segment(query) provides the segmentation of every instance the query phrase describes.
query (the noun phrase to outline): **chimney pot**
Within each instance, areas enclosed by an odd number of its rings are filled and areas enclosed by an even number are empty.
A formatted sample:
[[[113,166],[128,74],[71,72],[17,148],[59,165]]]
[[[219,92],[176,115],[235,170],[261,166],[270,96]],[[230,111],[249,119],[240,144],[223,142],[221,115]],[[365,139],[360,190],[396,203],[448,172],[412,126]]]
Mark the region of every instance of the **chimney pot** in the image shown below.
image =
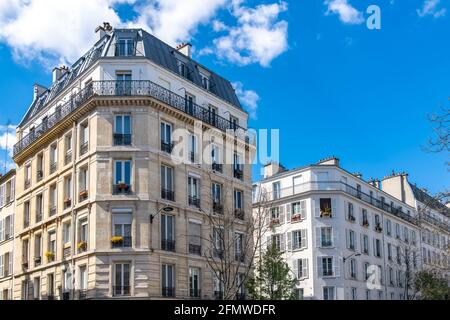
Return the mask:
[[[192,50],[192,45],[189,43],[183,43],[176,46],[176,50],[188,57],[191,58]]]

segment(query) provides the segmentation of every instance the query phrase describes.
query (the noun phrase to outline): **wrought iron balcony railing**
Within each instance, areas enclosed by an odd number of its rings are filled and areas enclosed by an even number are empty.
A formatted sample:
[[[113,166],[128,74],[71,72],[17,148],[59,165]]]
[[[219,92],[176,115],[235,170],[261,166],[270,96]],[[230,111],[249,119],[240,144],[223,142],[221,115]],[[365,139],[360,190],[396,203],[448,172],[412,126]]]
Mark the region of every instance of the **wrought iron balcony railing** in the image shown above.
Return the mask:
[[[194,206],[198,208],[200,208],[200,198],[199,198],[196,196],[190,196],[189,195],[188,200],[189,205]]]
[[[130,236],[122,236],[122,241],[112,242],[112,248],[119,248],[132,247],[132,237]]]
[[[172,201],[175,201],[175,192],[172,190],[165,189],[161,189],[161,198],[164,199]]]
[[[130,294],[130,286],[128,285],[118,285],[120,286],[115,285],[117,286],[113,286],[113,295],[116,296],[129,296]]]
[[[189,244],[189,252],[190,254],[201,255],[201,245]]]
[[[167,153],[171,153],[173,148],[173,143],[164,141],[165,140],[161,140],[161,150]]]
[[[132,135],[130,134],[114,133],[113,138],[115,147],[116,146],[127,146],[131,145],[132,137]]]
[[[169,287],[163,286],[162,289],[162,296],[167,297],[175,297],[175,287]]]
[[[187,111],[186,106],[186,98],[175,93],[149,80],[133,80],[131,81],[94,81],[75,95],[48,117],[47,121],[40,124],[32,131],[20,139],[14,146],[14,156],[18,155],[44,135],[51,129],[73,112],[81,107],[91,98],[95,96],[144,96],[151,97],[164,103],[178,110],[189,114],[195,118],[216,128],[223,131],[230,131],[239,138],[244,139],[247,143],[254,142],[250,138],[246,129],[235,124],[228,119],[222,117],[199,105],[189,102],[189,107]]]
[[[219,214],[223,214],[223,205],[218,201],[213,201],[213,212]]]
[[[175,240],[167,239],[161,239],[161,249],[167,251],[175,252]]]
[[[222,173],[223,169],[223,168],[222,164],[221,164],[214,162],[212,165],[212,170],[218,172]]]
[[[195,298],[201,298],[201,290],[199,289],[190,289],[190,297]]]

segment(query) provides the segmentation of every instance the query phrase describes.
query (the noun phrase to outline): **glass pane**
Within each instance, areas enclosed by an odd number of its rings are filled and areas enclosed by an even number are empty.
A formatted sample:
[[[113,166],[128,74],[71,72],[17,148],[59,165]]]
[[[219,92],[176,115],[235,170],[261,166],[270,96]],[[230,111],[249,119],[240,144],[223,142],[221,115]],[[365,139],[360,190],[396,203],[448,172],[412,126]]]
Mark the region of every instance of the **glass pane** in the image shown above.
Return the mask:
[[[173,229],[174,217],[172,216],[167,216],[167,239],[173,240]]]
[[[170,125],[166,125],[166,132],[165,139],[166,137],[166,142],[170,143],[171,141],[171,127]]]
[[[127,134],[131,134],[131,120],[130,116],[123,116],[124,120],[124,133]]]
[[[160,130],[161,140],[164,141],[165,141],[165,127],[163,123],[161,123],[160,126]]]
[[[166,217],[167,217],[166,215],[162,215],[161,218],[161,239],[166,239]]]
[[[122,116],[116,116],[115,125],[115,133],[123,133]]]
[[[171,168],[167,168],[167,183],[166,185],[168,190],[173,190],[172,179],[172,170]]]
[[[115,184],[118,184],[122,179],[122,163],[121,161],[117,161],[116,163],[115,170],[116,170],[115,177]]]
[[[167,282],[166,277],[166,265],[163,265],[162,268],[162,285],[165,286],[166,286]]]
[[[164,166],[161,166],[161,188],[163,189],[167,189],[166,180],[166,170]]]
[[[131,178],[131,163],[130,161],[127,161],[124,163],[125,167],[125,182],[126,184],[130,184]]]
[[[121,286],[122,284],[122,276],[121,278],[122,270],[122,265],[120,264],[116,264],[116,268],[115,281],[115,285],[117,286]],[[117,294],[117,290],[116,288],[116,292]]]
[[[124,227],[124,236],[127,237],[131,237],[131,224],[125,224]]]
[[[114,227],[114,236],[122,236],[122,225],[120,224],[115,224]]]
[[[124,270],[122,271],[124,272],[123,279],[123,285],[127,287],[130,285],[130,264],[124,264],[123,267]],[[125,288],[125,290],[128,290],[128,288]]]

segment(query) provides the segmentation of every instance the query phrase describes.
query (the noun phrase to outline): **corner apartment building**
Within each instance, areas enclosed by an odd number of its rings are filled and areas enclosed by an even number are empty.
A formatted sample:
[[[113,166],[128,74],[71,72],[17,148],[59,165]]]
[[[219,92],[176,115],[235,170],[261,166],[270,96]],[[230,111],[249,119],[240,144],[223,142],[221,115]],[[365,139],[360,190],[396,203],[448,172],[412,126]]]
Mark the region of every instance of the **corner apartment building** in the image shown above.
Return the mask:
[[[264,178],[253,186],[253,207],[254,213],[262,207],[269,211],[262,246],[276,245],[283,253],[285,259],[298,283],[296,291],[299,299],[340,300],[383,299],[404,299],[413,293],[406,290],[407,284],[412,283],[411,274],[422,268],[421,245],[422,225],[414,203],[403,201],[394,194],[382,190],[380,181],[374,180],[367,182],[363,180],[360,174],[352,174],[341,167],[337,158],[329,158],[312,165],[290,170],[285,169],[274,163],[266,165]],[[445,227],[440,233],[442,245],[448,245],[450,239],[448,218],[442,223]],[[449,264],[448,256],[441,262]]]
[[[193,60],[189,43],[173,48],[141,29],[113,29],[108,23],[97,28],[98,40],[88,52],[70,67],[54,68],[52,85],[48,88],[36,84],[32,104],[17,129],[17,143],[14,149],[14,159],[17,165],[16,193],[17,207],[15,223],[15,274],[13,295],[15,299],[187,298],[206,299],[221,297],[221,281],[210,269],[203,254],[208,249],[211,230],[205,217],[213,213],[213,208],[238,209],[243,220],[251,218],[251,170],[244,162],[251,147],[247,132],[247,113],[242,109],[230,82]],[[182,162],[173,154],[182,139],[186,146]],[[225,143],[232,145],[232,162],[226,162]],[[202,136],[208,129],[209,135],[207,147]],[[188,133],[180,139],[178,131]]]
[[[4,175],[0,175],[0,300],[7,300],[12,299],[13,279],[13,275],[14,243],[13,245],[14,237],[15,197],[15,170],[11,170]]]

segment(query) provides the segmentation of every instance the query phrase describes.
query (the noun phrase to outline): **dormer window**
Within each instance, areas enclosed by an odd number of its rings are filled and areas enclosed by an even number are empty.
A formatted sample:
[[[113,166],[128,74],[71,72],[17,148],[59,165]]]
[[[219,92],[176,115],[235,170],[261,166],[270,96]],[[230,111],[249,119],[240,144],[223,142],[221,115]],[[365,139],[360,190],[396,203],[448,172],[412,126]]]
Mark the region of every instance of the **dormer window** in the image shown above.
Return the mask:
[[[116,43],[116,47],[115,54],[117,56],[133,56],[134,54],[134,43],[132,39],[130,38],[119,38]]]
[[[185,78],[188,78],[188,69],[185,63],[179,60],[178,61],[178,70],[180,75]]]
[[[209,79],[209,77],[201,73],[200,74],[202,87],[207,90],[209,90],[210,86]]]

